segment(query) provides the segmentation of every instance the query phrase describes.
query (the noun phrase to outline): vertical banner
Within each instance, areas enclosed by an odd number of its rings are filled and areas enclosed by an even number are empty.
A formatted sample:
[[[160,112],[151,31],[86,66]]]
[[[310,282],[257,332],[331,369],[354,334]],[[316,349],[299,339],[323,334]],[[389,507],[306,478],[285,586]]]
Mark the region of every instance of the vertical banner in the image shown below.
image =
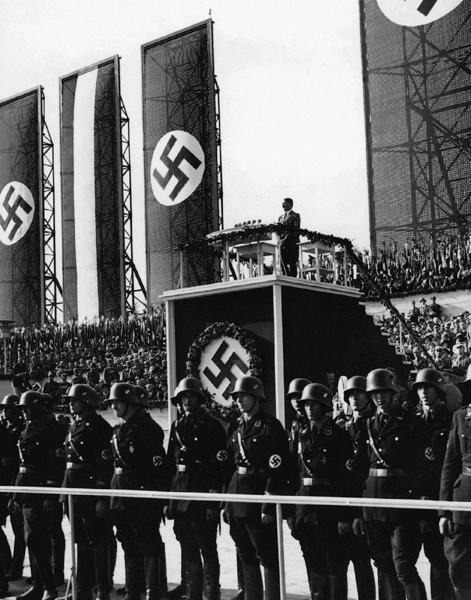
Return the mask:
[[[43,221],[42,190],[42,130],[41,87],[0,102],[0,320],[12,320],[18,326],[27,326],[42,323],[44,316],[44,285],[43,252],[41,225]]]
[[[62,195],[63,261],[64,280],[63,284],[64,314],[66,318],[77,318],[80,322],[102,316],[117,318],[124,314],[125,298],[124,273],[124,237],[122,191],[119,64],[116,56],[60,79],[61,107],[61,173]]]
[[[219,218],[217,191],[216,119],[214,69],[212,34],[212,22],[209,20],[142,46],[145,195],[146,210],[147,278],[148,300],[149,306],[155,305],[164,291],[183,286],[198,285],[214,281],[215,269],[214,259],[198,253],[181,255],[177,249],[180,244],[201,239],[218,228]]]
[[[401,244],[415,240],[432,240],[435,244],[443,236],[468,235],[471,216],[471,172],[470,151],[471,111],[471,25],[469,0],[360,0],[362,54],[368,162],[369,205],[371,246],[375,252],[392,241]]]

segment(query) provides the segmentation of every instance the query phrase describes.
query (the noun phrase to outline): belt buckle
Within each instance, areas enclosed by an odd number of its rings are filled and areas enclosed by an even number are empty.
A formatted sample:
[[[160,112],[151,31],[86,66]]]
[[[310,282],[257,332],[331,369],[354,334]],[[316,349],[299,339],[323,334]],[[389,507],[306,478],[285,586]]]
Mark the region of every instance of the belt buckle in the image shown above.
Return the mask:
[[[302,478],[303,486],[312,486],[313,484],[313,478]]]
[[[123,473],[123,469],[119,467],[115,467],[115,471],[114,469],[115,474],[120,475]]]
[[[185,472],[186,470],[186,465],[177,465],[177,471],[180,472]]]
[[[242,475],[246,475],[247,473],[247,467],[238,466],[238,473]]]

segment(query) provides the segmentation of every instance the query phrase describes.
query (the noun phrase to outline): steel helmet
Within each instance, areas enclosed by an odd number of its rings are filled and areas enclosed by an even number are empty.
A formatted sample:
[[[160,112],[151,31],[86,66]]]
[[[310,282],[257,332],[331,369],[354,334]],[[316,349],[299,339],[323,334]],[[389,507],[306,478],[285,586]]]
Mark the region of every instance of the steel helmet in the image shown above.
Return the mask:
[[[343,397],[346,402],[349,402],[348,393],[355,390],[366,392],[366,378],[362,376],[354,376],[349,378],[347,382],[343,391]]]
[[[84,384],[73,384],[69,390],[65,398],[70,402],[74,400],[79,400],[93,408],[98,408],[100,405],[100,401],[98,393],[92,388],[88,385]]]
[[[201,402],[205,402],[206,400],[201,382],[200,380],[194,377],[187,377],[182,379],[176,387],[174,395],[170,398],[173,405],[177,406],[180,399],[179,397],[181,393],[188,391],[188,392],[192,392],[197,394]]]
[[[1,403],[0,404],[0,408],[13,407],[15,407],[19,405],[20,397],[14,394],[9,394],[5,395]]]
[[[393,373],[387,369],[383,369],[375,369],[369,372],[366,379],[366,392],[370,393],[377,390],[389,390],[393,392],[393,393],[397,393],[397,388],[393,381],[394,377]]]
[[[51,412],[47,406],[47,401],[46,397],[47,395],[37,391],[31,391],[31,390],[22,393],[19,404],[20,407],[31,407],[43,412]]]
[[[301,399],[300,397],[300,402],[311,401],[315,401],[325,405],[331,410],[333,410],[333,405],[330,392],[328,388],[325,385],[317,383],[310,383],[303,388]]]
[[[149,408],[149,396],[147,391],[143,386],[139,385],[134,385],[135,388],[139,403],[141,405],[145,408]]]
[[[301,394],[305,386],[311,383],[311,381],[305,378],[295,378],[290,382],[289,387],[287,394],[286,394],[288,398],[295,394]]]
[[[416,380],[413,384],[413,389],[417,392],[417,387],[421,384],[427,384],[432,385],[438,389],[440,395],[446,395],[446,384],[444,378],[438,370],[431,368],[424,368],[418,372]]]
[[[110,395],[106,402],[111,402],[115,400],[124,402],[130,404],[140,404],[137,395],[134,385],[127,383],[122,382],[118,382],[113,384],[110,390]]]
[[[233,391],[231,392],[231,396],[234,396],[239,393],[245,393],[250,395],[256,398],[266,401],[266,397],[264,391],[263,383],[257,377],[251,376],[243,376],[236,381]]]

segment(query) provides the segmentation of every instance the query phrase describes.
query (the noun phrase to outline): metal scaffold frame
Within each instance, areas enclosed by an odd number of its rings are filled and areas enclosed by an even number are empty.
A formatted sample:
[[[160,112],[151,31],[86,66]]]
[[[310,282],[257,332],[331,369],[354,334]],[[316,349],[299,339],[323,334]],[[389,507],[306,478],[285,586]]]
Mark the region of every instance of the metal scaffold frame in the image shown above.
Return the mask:
[[[403,44],[406,109],[409,144],[412,204],[412,225],[415,238],[430,235],[434,244],[441,233],[462,232],[467,226],[469,212],[470,190],[462,197],[456,187],[459,183],[453,172],[453,165],[471,159],[469,115],[471,111],[471,69],[466,63],[471,55],[471,46],[450,51],[446,47],[438,48],[427,35],[433,25],[414,28],[403,28]],[[467,74],[468,86],[458,85],[460,71]],[[463,101],[464,94],[468,94],[468,100]]]
[[[54,146],[45,118],[45,98],[43,89],[41,88],[40,104],[41,102],[41,180],[43,204],[43,219],[44,275],[44,303],[45,309],[44,322],[57,322],[59,315],[63,316],[63,309],[62,288],[57,279],[56,270],[55,202],[54,167]]]
[[[132,204],[131,170],[130,149],[130,120],[121,97],[120,101],[121,113],[121,137],[122,159],[123,214],[124,228],[124,257],[125,279],[125,304],[127,313],[134,313],[147,308],[147,295],[145,287],[133,261]]]

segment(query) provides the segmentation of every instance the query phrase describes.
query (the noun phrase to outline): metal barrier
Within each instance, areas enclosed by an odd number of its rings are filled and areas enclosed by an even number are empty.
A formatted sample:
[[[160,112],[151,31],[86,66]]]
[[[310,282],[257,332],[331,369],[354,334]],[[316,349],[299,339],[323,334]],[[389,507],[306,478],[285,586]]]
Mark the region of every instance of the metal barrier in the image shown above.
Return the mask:
[[[350,497],[324,496],[259,495],[215,493],[158,491],[144,490],[120,490],[85,488],[29,487],[31,486],[0,486],[0,492],[30,493],[68,495],[69,522],[73,523],[74,517],[73,497],[81,495],[88,496],[110,496],[128,498],[206,500],[225,502],[230,501],[238,502],[267,503],[276,505],[276,520],[278,539],[278,550],[280,578],[280,594],[281,600],[286,600],[285,565],[283,546],[282,515],[282,506],[287,504],[318,505],[361,507],[365,506],[374,507],[413,509],[448,510],[471,511],[471,502],[464,502],[429,500],[386,499]],[[72,589],[72,599],[77,600],[75,583],[76,565],[74,532],[71,526],[71,575],[66,592],[67,597],[70,585]]]

